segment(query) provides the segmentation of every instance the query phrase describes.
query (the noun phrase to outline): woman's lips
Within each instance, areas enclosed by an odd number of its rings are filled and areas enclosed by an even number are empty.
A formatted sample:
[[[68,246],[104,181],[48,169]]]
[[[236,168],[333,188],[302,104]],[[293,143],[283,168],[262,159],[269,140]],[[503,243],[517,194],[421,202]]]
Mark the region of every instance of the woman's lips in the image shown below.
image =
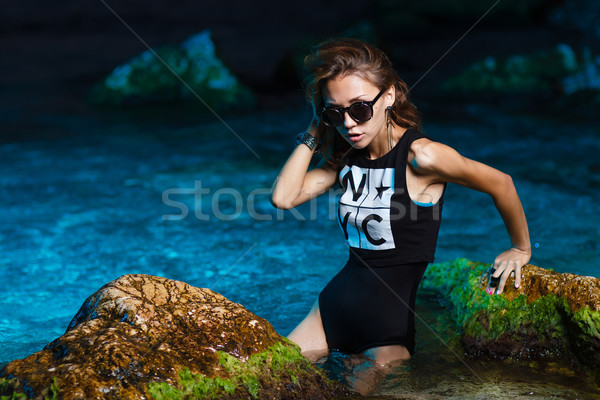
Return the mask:
[[[348,134],[347,136],[350,141],[355,142],[359,141],[363,136],[363,134]]]

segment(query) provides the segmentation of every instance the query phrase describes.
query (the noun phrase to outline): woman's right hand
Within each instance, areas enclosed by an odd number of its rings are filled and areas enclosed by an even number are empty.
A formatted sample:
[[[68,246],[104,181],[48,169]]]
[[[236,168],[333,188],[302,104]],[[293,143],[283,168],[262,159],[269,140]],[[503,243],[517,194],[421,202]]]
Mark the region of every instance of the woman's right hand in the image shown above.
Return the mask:
[[[320,137],[319,132],[320,127],[321,129],[320,119],[316,113],[314,105],[313,106],[313,117],[309,126],[307,130],[308,133],[315,137]]]
[[[318,125],[319,119],[317,108],[315,104],[313,103],[311,103],[311,105],[313,116],[312,120],[314,123],[315,119]],[[312,123],[311,124],[312,126]]]

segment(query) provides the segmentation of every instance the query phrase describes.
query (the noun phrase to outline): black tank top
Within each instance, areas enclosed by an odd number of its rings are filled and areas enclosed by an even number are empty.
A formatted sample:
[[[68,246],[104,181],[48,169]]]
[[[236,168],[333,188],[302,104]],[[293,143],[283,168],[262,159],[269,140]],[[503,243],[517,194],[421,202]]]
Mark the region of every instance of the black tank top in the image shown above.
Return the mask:
[[[392,150],[376,160],[367,159],[363,152],[357,152],[341,170],[339,176],[343,192],[339,200],[338,220],[350,248],[351,258],[358,257],[370,266],[388,266],[419,262],[433,262],[441,219],[443,200],[443,194],[436,204],[426,206],[418,204],[411,200],[406,183],[406,171],[408,154],[412,141],[426,137],[415,129],[408,129]]]

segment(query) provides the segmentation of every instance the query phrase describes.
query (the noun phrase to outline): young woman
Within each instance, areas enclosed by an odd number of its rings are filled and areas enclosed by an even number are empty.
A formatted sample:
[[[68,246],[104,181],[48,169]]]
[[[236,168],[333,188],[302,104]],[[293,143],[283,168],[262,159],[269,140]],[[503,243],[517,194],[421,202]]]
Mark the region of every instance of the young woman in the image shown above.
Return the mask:
[[[455,183],[489,194],[503,219],[513,246],[496,257],[493,266],[494,285],[487,288],[488,294],[501,293],[510,274],[515,272],[515,287],[520,285],[521,267],[529,261],[531,253],[527,223],[522,206],[510,176],[488,166],[461,156],[456,150],[427,138],[421,132],[420,118],[414,105],[409,101],[407,85],[399,78],[385,54],[365,42],[353,39],[340,39],[322,43],[305,59],[307,96],[313,107],[314,117],[307,131],[298,135],[298,144],[283,167],[273,186],[272,202],[277,208],[290,209],[326,192],[339,180],[343,191],[339,201],[338,220],[349,247],[349,259],[346,265],[324,288],[309,314],[288,336],[310,357],[334,349],[353,354],[363,353],[380,365],[410,357],[414,350],[414,310],[416,291],[428,263],[433,261],[446,183]],[[324,159],[309,172],[309,164],[318,146]]]

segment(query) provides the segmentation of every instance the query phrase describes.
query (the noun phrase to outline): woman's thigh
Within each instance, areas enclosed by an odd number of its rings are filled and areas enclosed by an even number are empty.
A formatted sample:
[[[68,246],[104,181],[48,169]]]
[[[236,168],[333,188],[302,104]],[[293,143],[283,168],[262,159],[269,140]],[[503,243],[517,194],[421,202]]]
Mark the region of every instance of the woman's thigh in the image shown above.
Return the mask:
[[[288,336],[288,339],[299,345],[304,356],[306,356],[309,360],[314,361],[326,355],[329,351],[319,309],[318,301],[316,301],[308,315],[303,320]]]

